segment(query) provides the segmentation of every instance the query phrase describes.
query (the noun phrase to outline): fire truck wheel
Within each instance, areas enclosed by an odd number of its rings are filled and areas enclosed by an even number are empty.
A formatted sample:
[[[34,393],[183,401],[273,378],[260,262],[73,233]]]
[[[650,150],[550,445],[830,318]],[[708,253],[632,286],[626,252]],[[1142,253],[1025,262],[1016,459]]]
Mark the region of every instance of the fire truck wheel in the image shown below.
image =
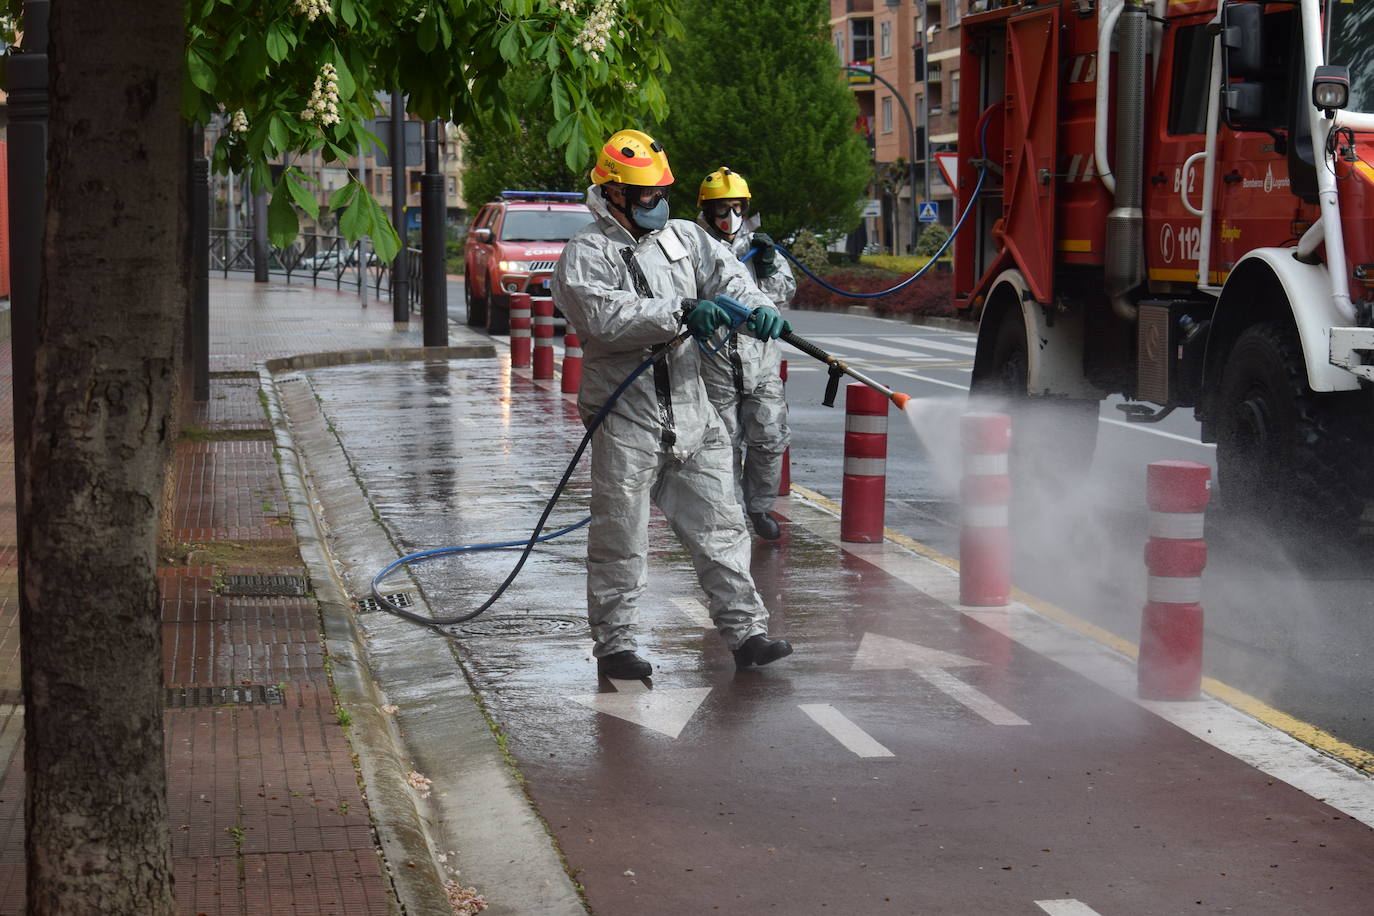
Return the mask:
[[[1220,504],[1228,511],[1267,521],[1281,533],[1305,536],[1319,532],[1345,538],[1357,530],[1369,482],[1363,462],[1370,443],[1368,402],[1359,393],[1316,394],[1308,387],[1302,351],[1296,329],[1285,322],[1267,322],[1251,326],[1240,335],[1225,364],[1218,396],[1217,453]]]
[[[472,288],[473,281],[469,275],[464,284],[464,297],[467,315],[466,320],[467,325],[472,327],[485,328],[487,324],[489,309],[489,296],[478,297],[473,295]]]
[[[1028,363],[1024,325],[1019,312],[1006,316],[998,328],[988,370],[973,379],[972,394],[989,400],[987,408],[1008,412],[1013,417],[1013,434],[1010,457],[1010,469],[1014,492],[1019,494],[1044,493],[1053,497],[1080,485],[1090,469],[1096,442],[1099,401],[1093,400],[1027,396]]]

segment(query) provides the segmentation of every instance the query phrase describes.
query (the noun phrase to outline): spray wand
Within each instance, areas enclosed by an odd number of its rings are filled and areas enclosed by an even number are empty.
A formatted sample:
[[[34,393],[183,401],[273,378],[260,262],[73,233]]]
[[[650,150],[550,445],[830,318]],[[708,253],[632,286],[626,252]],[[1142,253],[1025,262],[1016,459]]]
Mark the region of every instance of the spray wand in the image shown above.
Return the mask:
[[[828,353],[794,332],[786,331],[780,335],[780,339],[788,343],[805,354],[827,365],[829,372],[829,378],[823,402],[824,406],[833,407],[841,375],[846,375],[882,394],[900,409],[904,409],[911,396],[893,390],[850,366],[839,358]],[[749,318],[753,309],[726,295],[720,295],[713,301],[729,314],[734,324],[741,324]]]

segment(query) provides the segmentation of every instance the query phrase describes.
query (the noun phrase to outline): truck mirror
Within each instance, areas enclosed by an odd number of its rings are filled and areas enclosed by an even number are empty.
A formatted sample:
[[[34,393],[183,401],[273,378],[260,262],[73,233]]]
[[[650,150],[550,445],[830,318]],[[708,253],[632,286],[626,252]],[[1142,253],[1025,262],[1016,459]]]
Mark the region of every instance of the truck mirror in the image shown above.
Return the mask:
[[[1263,8],[1259,3],[1227,3],[1223,9],[1222,24],[1222,44],[1227,79],[1259,79],[1265,75],[1264,47],[1262,26]]]
[[[491,237],[491,230],[488,228],[479,228],[472,231],[472,233],[479,242],[486,243],[490,241]]]
[[[1235,129],[1246,129],[1262,120],[1264,113],[1264,89],[1260,83],[1232,83],[1226,87],[1224,95],[1227,123]]]

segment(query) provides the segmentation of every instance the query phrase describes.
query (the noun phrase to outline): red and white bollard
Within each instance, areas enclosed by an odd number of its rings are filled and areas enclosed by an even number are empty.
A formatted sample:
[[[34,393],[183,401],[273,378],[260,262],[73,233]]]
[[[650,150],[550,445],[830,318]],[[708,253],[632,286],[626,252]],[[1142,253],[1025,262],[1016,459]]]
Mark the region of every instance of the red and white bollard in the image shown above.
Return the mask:
[[[1204,511],[1210,497],[1211,479],[1210,466],[1192,461],[1164,460],[1150,463],[1147,469],[1147,504],[1150,511],[1149,538],[1144,551],[1148,573],[1147,601],[1143,610],[1138,668],[1138,696],[1148,700],[1184,700],[1197,698],[1201,685],[1203,638],[1203,610],[1201,606],[1201,574],[1207,558],[1204,530]]]
[[[562,376],[561,389],[563,393],[578,393],[582,374],[583,358],[583,351],[577,334],[568,326],[565,331],[564,342],[564,356],[562,364]]]
[[[790,494],[790,447],[784,450],[784,454],[782,458],[779,489],[777,495],[786,496]],[[780,360],[780,377],[785,387],[788,375],[787,360]]]
[[[554,320],[553,316],[554,308],[553,299],[548,297],[532,298],[533,316],[533,368],[532,375],[534,379],[552,379],[554,375],[554,357],[553,348]]]
[[[525,293],[512,293],[510,297],[509,316],[510,355],[512,367],[526,367],[530,365],[531,355],[531,320],[532,316],[531,305],[531,297]]]
[[[846,386],[846,430],[844,442],[844,469],[841,508],[840,535],[843,541],[865,543],[882,542],[884,522],[888,398],[865,385],[854,383]]]
[[[1011,488],[1008,470],[1008,455],[1011,438],[1011,420],[1007,414],[973,412],[961,418],[961,440],[963,451],[963,474],[960,485],[962,513],[960,540],[960,604],[990,608],[1009,604],[1011,584],[1011,542],[1009,528],[1009,504]]]

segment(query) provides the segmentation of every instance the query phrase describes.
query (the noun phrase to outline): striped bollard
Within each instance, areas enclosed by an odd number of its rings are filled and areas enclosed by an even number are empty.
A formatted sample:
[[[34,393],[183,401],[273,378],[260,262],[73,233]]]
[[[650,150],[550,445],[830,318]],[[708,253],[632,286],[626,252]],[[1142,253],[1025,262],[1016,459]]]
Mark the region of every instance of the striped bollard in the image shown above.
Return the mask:
[[[553,379],[554,373],[553,334],[554,330],[553,319],[554,306],[552,298],[546,297],[532,298],[533,314],[533,379]]]
[[[526,367],[530,365],[531,355],[531,297],[525,293],[512,293],[510,297],[509,316],[510,355],[512,367]]]
[[[1207,552],[1204,539],[1204,509],[1210,498],[1210,466],[1192,461],[1164,460],[1152,462],[1147,466],[1147,503],[1149,510],[1149,537],[1144,552],[1148,572],[1147,599],[1143,612],[1138,667],[1138,693],[1141,698],[1159,700],[1184,700],[1197,698],[1201,687],[1203,636],[1203,610],[1201,606],[1201,573],[1206,564]]]
[[[960,487],[962,512],[959,561],[960,577],[960,603],[968,606],[999,607],[1008,605],[1010,596],[1011,560],[1011,542],[1009,528],[1010,479],[1008,473],[1008,455],[1011,437],[1011,420],[1007,414],[972,412],[961,417],[961,442],[963,450],[963,474]]]
[[[846,430],[844,442],[844,469],[841,508],[840,534],[843,541],[865,543],[882,542],[884,523],[888,399],[865,385],[854,383],[846,386]]]
[[[583,351],[577,334],[569,327],[565,330],[564,343],[564,358],[562,364],[562,378],[561,389],[563,393],[578,393],[582,374],[583,358]]]
[[[784,449],[782,460],[778,496],[786,496],[790,494],[790,447]],[[780,360],[780,377],[785,388],[788,375],[787,360]]]

